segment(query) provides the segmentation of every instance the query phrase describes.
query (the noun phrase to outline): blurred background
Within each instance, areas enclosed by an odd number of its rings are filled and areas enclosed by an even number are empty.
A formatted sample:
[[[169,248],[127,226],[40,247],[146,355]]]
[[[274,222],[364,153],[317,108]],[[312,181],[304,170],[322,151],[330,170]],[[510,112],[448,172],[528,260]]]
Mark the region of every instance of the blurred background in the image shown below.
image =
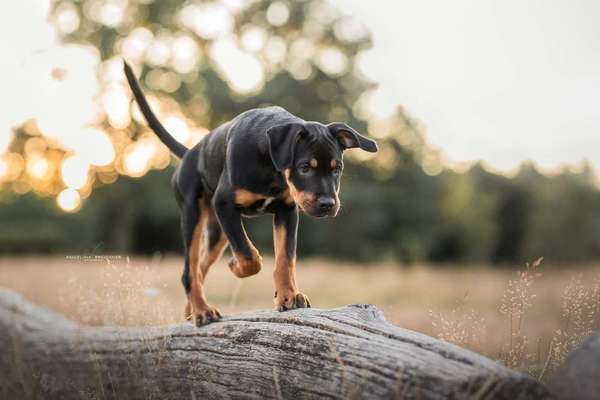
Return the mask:
[[[182,263],[178,210],[168,182],[177,162],[145,125],[122,74],[123,58],[133,65],[157,114],[172,135],[190,147],[217,125],[250,108],[279,104],[306,120],[343,121],[379,141],[379,154],[347,151],[341,194],[343,209],[336,219],[318,220],[302,217],[297,251],[311,271],[299,273],[323,306],[368,300],[384,307],[394,322],[431,333],[429,307],[449,311],[471,294],[483,312],[495,309],[514,270],[543,256],[560,281],[547,281],[543,309],[537,312],[536,334],[547,348],[563,314],[561,285],[578,276],[580,286],[593,281],[600,256],[600,134],[600,34],[597,23],[600,7],[596,2],[537,1],[371,2],[352,0],[243,1],[127,0],[20,0],[5,8],[0,16],[2,110],[0,120],[0,284],[16,288],[41,301],[95,323],[107,322],[95,314],[73,311],[73,297],[62,302],[57,289],[69,287],[67,278],[96,283],[94,293],[120,280],[93,271],[89,257],[110,258],[110,265],[165,266],[169,276],[154,285],[136,277],[141,299],[171,292],[176,306],[159,309],[157,320],[145,321],[131,313],[116,322],[142,323],[177,319],[184,296],[177,283]],[[230,310],[270,305],[269,284],[269,273],[253,283],[222,283],[217,303]],[[271,218],[248,220],[251,239],[264,254],[272,253]],[[353,288],[328,298],[320,284],[333,281]],[[30,282],[34,276],[48,285],[52,282],[57,291],[42,291]],[[219,264],[215,283],[228,272]],[[592,307],[596,291],[588,289]],[[475,318],[464,311],[459,318]],[[145,277],[163,276],[149,271]]]

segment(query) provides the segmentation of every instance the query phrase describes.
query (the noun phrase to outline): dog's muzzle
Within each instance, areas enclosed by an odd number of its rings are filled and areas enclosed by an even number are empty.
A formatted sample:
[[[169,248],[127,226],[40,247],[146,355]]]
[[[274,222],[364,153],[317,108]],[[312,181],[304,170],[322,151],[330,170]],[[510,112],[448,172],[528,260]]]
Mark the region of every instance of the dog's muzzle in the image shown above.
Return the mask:
[[[322,196],[317,199],[311,206],[308,210],[306,210],[309,215],[316,217],[336,217],[339,207],[335,198],[326,196]]]

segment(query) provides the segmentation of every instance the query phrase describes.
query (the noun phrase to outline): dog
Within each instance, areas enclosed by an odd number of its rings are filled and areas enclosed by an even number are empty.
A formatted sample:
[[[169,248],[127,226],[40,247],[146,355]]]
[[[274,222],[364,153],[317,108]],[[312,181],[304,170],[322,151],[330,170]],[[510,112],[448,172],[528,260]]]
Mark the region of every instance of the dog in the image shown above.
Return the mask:
[[[218,310],[208,303],[203,287],[204,281],[210,267],[221,255],[228,244],[233,255],[228,265],[235,276],[242,278],[257,274],[262,268],[262,258],[244,230],[242,218],[266,214],[274,215],[273,225],[275,254],[274,283],[274,305],[280,311],[311,306],[309,298],[298,290],[295,277],[296,247],[299,209],[312,217],[335,217],[340,207],[339,190],[343,167],[342,154],[345,149],[358,148],[368,152],[378,152],[377,142],[361,135],[346,124],[337,122],[326,125],[318,122],[306,121],[277,106],[249,110],[214,129],[190,150],[174,139],[158,120],[149,105],[130,66],[125,61],[124,72],[139,107],[149,126],[174,155],[182,160],[172,177],[172,184],[180,211],[185,253],[185,263],[182,281],[188,300],[184,313],[186,319],[191,319],[199,326],[218,320],[221,316]]]

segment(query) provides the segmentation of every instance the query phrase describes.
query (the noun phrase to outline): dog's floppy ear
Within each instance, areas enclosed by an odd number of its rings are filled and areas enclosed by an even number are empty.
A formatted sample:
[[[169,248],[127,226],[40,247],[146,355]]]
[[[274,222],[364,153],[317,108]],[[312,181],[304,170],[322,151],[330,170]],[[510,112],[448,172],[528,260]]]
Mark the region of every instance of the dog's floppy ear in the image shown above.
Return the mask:
[[[343,123],[335,122],[327,125],[329,131],[338,141],[344,150],[351,148],[359,148],[368,152],[374,153],[378,151],[378,147],[376,142],[360,134],[352,128]]]
[[[300,136],[304,129],[303,124],[299,123],[289,123],[269,128],[266,133],[270,156],[277,171],[283,171],[291,166],[293,162],[293,157],[296,144]]]

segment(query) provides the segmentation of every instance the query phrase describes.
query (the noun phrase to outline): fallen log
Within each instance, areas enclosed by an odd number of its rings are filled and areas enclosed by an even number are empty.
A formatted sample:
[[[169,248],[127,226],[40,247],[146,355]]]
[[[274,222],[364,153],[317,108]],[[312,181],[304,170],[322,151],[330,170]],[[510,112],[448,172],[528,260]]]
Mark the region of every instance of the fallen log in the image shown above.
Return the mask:
[[[584,340],[567,358],[555,375],[551,381],[550,388],[557,399],[562,400],[597,400],[600,396],[600,332],[596,332]]]
[[[260,311],[224,317],[221,321],[199,328],[187,323],[165,327],[126,328],[81,326],[53,312],[31,304],[14,292],[0,289],[0,372],[2,377],[0,393],[1,399],[32,397],[69,399],[92,398],[188,399],[239,398],[274,399],[336,399],[359,398],[369,399],[390,398],[423,399],[467,398],[488,399],[539,399],[550,398],[546,388],[530,377],[507,369],[480,355],[428,336],[393,326],[384,319],[382,312],[370,305],[353,305],[331,310],[305,309],[284,312]]]

